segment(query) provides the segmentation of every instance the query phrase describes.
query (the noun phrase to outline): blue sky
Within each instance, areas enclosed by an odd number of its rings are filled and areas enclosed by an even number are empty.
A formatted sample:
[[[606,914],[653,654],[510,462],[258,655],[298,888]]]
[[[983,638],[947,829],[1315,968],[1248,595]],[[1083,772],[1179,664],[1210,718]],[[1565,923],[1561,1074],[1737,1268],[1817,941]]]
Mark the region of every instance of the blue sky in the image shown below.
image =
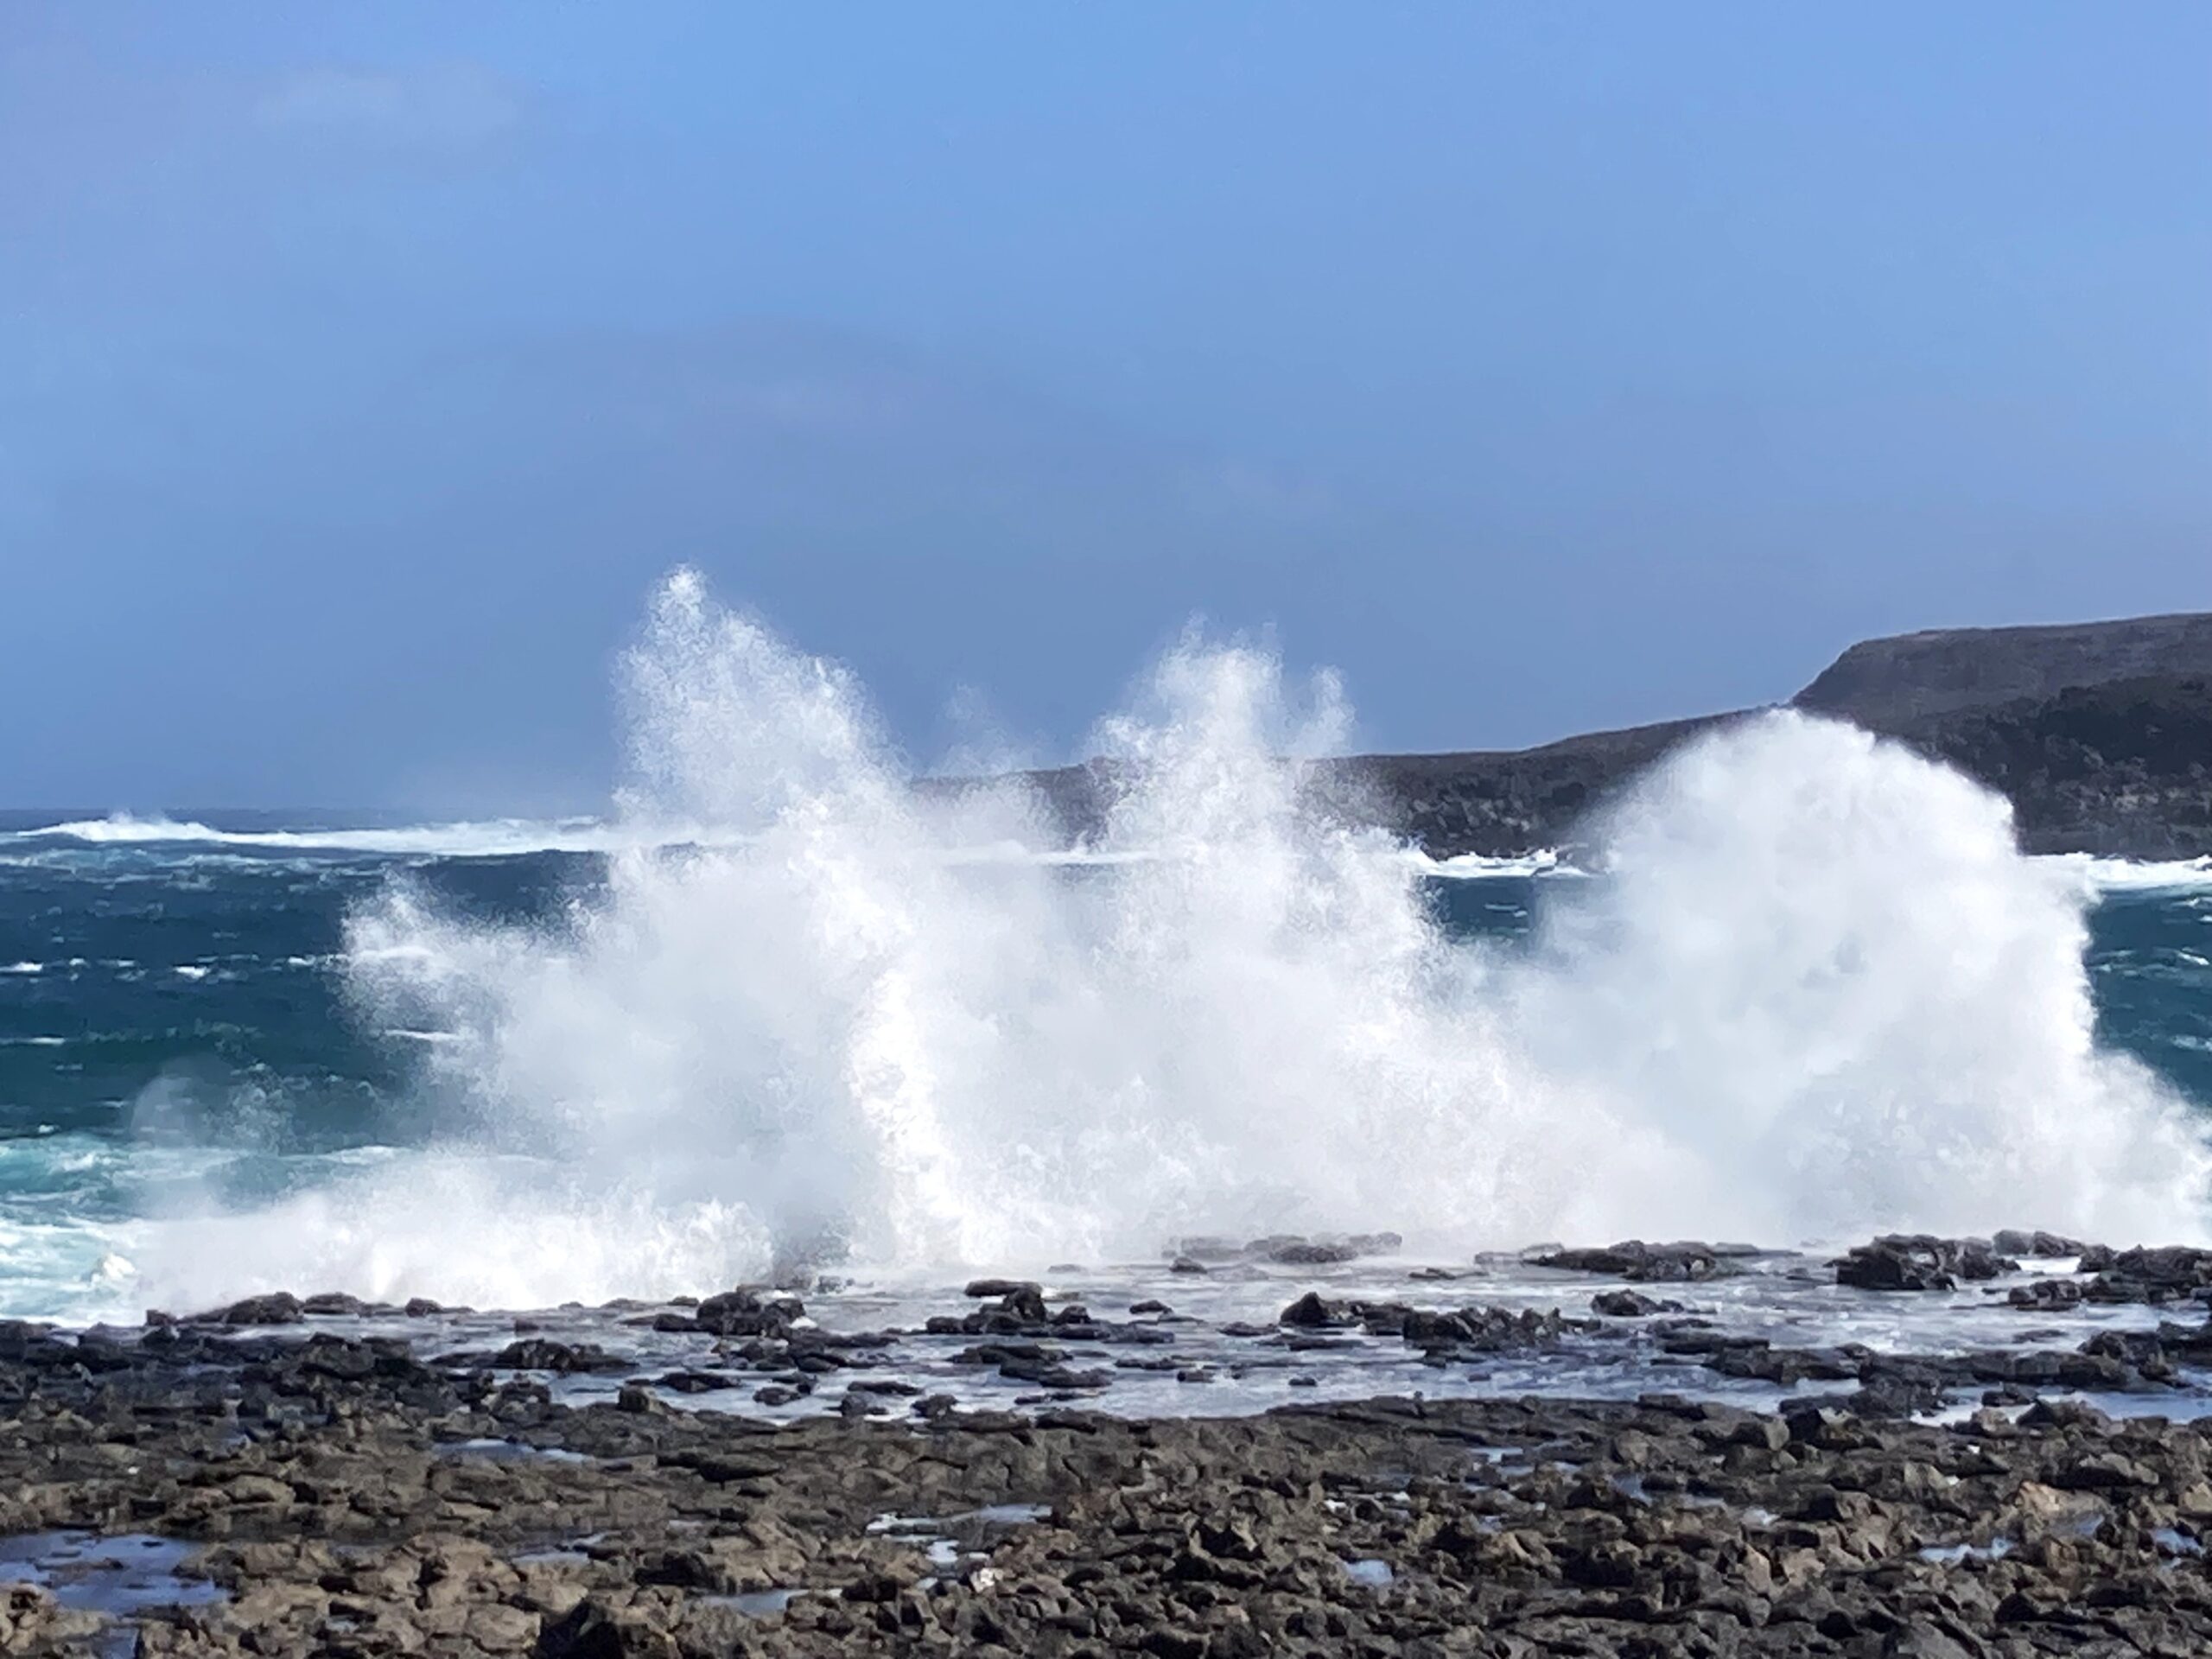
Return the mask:
[[[2069,619],[2212,605],[2212,7],[1987,4],[717,6],[16,4],[0,10],[0,803],[334,804],[532,811],[595,799],[613,766],[607,672],[657,574],[679,560],[865,678],[918,765],[969,734],[951,708],[978,705],[1039,759],[1061,758],[1186,620],[1274,633],[1293,664],[1340,666],[1372,748],[1494,747],[1785,696],[1853,638],[1916,626]]]

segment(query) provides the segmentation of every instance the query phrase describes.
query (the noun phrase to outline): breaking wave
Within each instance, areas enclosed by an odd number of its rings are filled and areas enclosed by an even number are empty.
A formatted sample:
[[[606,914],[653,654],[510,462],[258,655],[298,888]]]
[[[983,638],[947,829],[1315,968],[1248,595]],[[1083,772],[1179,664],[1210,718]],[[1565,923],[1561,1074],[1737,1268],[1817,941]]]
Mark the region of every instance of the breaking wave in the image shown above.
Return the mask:
[[[2202,1236],[2208,1157],[2178,1099],[2138,1063],[2098,1048],[2083,959],[2087,893],[2077,871],[2018,855],[2005,804],[1956,774],[1851,728],[1783,712],[1731,726],[1664,763],[1588,834],[1602,876],[1550,883],[1536,936],[1522,947],[1449,939],[1433,912],[1434,865],[1308,804],[1303,762],[1341,744],[1348,714],[1332,679],[1294,686],[1266,653],[1186,642],[1096,735],[1122,785],[1084,870],[988,853],[1040,844],[1042,808],[1018,786],[918,800],[848,672],[792,649],[679,573],[660,591],[625,674],[637,775],[616,821],[605,892],[546,929],[461,920],[401,885],[352,922],[351,990],[373,1027],[423,1033],[424,1086],[449,1103],[445,1141],[275,1209],[167,1227],[148,1288],[176,1300],[282,1284],[517,1306],[705,1290],[804,1257],[914,1273],[1152,1256],[1177,1234],[1397,1229],[1430,1255],[1547,1239],[1691,1234],[1790,1243],[1899,1226],[1953,1231],[2028,1224],[2126,1239]],[[709,824],[709,843],[662,847],[621,823]]]

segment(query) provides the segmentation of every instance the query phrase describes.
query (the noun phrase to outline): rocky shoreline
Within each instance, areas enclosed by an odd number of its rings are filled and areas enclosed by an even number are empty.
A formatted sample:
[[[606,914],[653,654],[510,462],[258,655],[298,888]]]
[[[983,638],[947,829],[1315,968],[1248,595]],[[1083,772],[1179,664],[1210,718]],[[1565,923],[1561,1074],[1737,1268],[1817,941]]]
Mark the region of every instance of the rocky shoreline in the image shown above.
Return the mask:
[[[702,1344],[697,1368],[653,1372],[509,1317],[507,1345],[442,1352],[455,1316],[429,1305],[378,1310],[344,1297],[267,1297],[133,1332],[0,1326],[0,1653],[713,1655],[982,1654],[1236,1659],[1274,1654],[1966,1656],[2212,1651],[2212,1446],[2197,1423],[2211,1348],[2212,1251],[2104,1249],[2040,1234],[1987,1240],[1881,1238],[1824,1263],[1825,1294],[1901,1308],[1975,1292],[2014,1335],[1981,1350],[1914,1353],[1748,1338],[1698,1310],[1699,1295],[1751,1269],[1726,1246],[1628,1243],[1525,1258],[1582,1294],[1547,1311],[1465,1302],[1442,1269],[1405,1274],[1431,1305],[1306,1291],[1231,1339],[1300,1364],[1353,1341],[1412,1348],[1442,1377],[1506,1358],[1535,1371],[1573,1343],[1669,1356],[1686,1387],[1611,1400],[1529,1394],[1313,1402],[1230,1418],[1110,1415],[1115,1367],[1180,1363],[1178,1318],[1160,1301],[1105,1320],[1025,1281],[979,1281],[935,1331],[823,1332],[793,1294],[751,1287],[696,1302],[601,1311],[629,1328]],[[926,1388],[897,1356],[925,1338],[957,1344],[969,1368],[1000,1371],[1012,1409],[975,1409]],[[817,1397],[798,1421],[683,1406],[712,1368]],[[2060,1303],[2159,1317],[2056,1349],[2032,1325]],[[1351,1244],[1275,1240],[1268,1254],[1323,1269]],[[1772,1392],[1753,1410],[1688,1387],[1751,1376]],[[2074,1390],[2123,1395],[2171,1415],[2107,1415]],[[612,1394],[563,1398],[563,1380],[597,1371]]]

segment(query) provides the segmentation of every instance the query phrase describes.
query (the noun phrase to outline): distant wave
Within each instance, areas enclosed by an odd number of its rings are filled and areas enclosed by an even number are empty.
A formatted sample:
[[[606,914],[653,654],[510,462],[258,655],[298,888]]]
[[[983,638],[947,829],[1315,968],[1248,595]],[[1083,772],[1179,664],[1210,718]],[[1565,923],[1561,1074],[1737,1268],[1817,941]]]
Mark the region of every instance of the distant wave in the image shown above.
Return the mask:
[[[274,852],[354,852],[404,856],[499,857],[550,852],[607,853],[653,845],[677,844],[702,838],[696,830],[617,824],[588,817],[543,821],[508,818],[393,828],[330,828],[305,830],[227,830],[201,822],[118,814],[105,818],[71,821],[10,832],[0,842],[71,842],[91,846],[202,846]]]
[[[601,854],[683,845],[730,847],[740,838],[691,825],[652,825],[578,817],[544,822],[514,818],[389,828],[323,828],[310,830],[228,830],[196,821],[117,814],[105,818],[68,821],[0,835],[0,842],[71,842],[94,847],[208,847],[270,853],[357,853],[396,856],[475,858],[508,857],[544,853]],[[1175,855],[1173,848],[1097,849],[1086,846],[1040,849],[1014,840],[938,849],[937,861],[954,865],[1022,865],[1086,868],[1130,865]],[[1421,874],[1446,880],[1582,874],[1550,849],[1502,858],[1467,853],[1440,859],[1412,848],[1408,853]],[[35,963],[0,971],[36,972]]]
[[[2077,854],[2053,855],[2050,861],[2076,874],[2090,891],[2101,893],[2212,889],[2212,855],[2184,860],[2143,861],[2099,858]]]

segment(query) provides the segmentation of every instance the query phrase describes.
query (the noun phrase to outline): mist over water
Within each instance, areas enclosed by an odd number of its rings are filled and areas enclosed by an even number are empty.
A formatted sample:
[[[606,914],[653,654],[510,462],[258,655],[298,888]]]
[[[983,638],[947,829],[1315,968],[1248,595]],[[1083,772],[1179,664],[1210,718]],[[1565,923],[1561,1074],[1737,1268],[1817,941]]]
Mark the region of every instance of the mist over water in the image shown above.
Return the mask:
[[[1901,1227],[1951,1231],[2036,1224],[2126,1241],[2202,1236],[2208,1156],[2177,1096],[2139,1064],[2095,1046],[2081,881],[2015,854],[2006,806],[1965,779],[1848,728],[1783,714],[1738,725],[1675,757],[1592,830],[1600,879],[1554,884],[1534,944],[1515,949],[1448,936],[1405,849],[1308,807],[1300,761],[1342,745],[1349,715],[1332,680],[1294,686],[1266,653],[1186,641],[1096,736],[1126,783],[1084,868],[1007,854],[1051,844],[1040,806],[1014,785],[948,801],[918,798],[849,674],[785,645],[680,572],[662,588],[623,676],[636,776],[620,806],[628,823],[703,826],[693,845],[613,834],[606,886],[549,926],[464,920],[402,884],[352,918],[344,972],[363,1020],[422,1034],[440,1138],[270,1208],[165,1224],[139,1262],[148,1300],[191,1302],[277,1285],[515,1306],[709,1290],[804,1258],[915,1274],[1154,1256],[1178,1234],[1402,1230],[1410,1249],[1440,1257],[1545,1239],[1691,1235],[1784,1244]]]

